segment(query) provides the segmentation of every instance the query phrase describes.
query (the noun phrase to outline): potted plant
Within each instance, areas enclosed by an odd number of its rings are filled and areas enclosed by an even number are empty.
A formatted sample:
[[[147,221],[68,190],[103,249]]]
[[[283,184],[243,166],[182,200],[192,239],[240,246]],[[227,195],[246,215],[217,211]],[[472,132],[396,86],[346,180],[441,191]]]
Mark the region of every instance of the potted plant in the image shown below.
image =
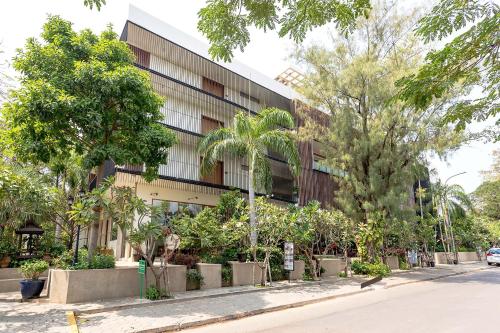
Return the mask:
[[[7,239],[4,239],[0,240],[0,268],[6,268],[8,267],[12,260],[12,256],[16,251],[16,247]]]
[[[203,276],[198,270],[194,269],[188,269],[186,272],[187,283],[186,288],[188,290],[198,290],[203,284]]]
[[[45,283],[45,279],[39,279],[39,277],[49,266],[47,262],[43,260],[34,260],[30,261],[27,261],[22,264],[20,270],[21,273],[25,279],[20,281],[22,299],[38,298],[43,289]]]

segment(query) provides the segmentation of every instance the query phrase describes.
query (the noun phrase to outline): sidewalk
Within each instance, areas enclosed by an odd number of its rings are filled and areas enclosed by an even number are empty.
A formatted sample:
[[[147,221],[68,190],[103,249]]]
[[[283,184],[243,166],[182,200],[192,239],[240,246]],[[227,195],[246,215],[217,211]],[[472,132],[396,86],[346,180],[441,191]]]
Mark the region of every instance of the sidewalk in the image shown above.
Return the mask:
[[[132,298],[81,304],[65,305],[42,303],[0,303],[0,332],[70,332],[66,311],[75,311],[77,315],[79,332],[157,332],[193,326],[255,314],[308,304],[331,298],[347,296],[354,293],[367,292],[383,288],[389,288],[404,284],[427,280],[487,268],[484,263],[462,264],[456,266],[440,265],[434,269],[422,269],[398,272],[370,287],[360,290],[360,282],[366,279],[361,278],[324,280],[320,282],[306,282],[289,285],[285,282],[276,283],[274,288],[234,287],[175,294],[175,299],[156,302]]]

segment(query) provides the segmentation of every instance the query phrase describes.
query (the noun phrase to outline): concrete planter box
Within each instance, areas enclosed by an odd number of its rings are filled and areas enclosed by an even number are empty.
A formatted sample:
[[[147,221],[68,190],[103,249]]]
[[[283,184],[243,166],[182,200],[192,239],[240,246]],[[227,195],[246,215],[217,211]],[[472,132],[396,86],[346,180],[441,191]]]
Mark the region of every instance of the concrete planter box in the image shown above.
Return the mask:
[[[19,268],[0,268],[0,293],[9,292],[13,292],[20,291],[20,286],[19,281],[24,279],[20,272],[19,273]],[[48,270],[40,274],[40,278],[45,279],[45,281],[48,276]],[[45,288],[47,285],[45,283]]]
[[[206,289],[221,288],[222,284],[221,279],[221,265],[217,264],[197,263],[195,268],[200,272],[203,277],[203,283],[201,286],[201,290]]]
[[[481,261],[482,259],[483,258],[479,258],[476,252],[458,252],[458,258],[459,262],[476,261]],[[436,252],[434,255],[435,263],[438,264],[447,264],[446,255],[444,252]],[[448,256],[451,260],[455,259],[454,254],[450,252]]]
[[[252,262],[245,262],[229,261],[228,263],[230,264],[232,272],[232,286],[238,286],[249,285],[260,284],[262,277],[262,270],[259,265]],[[255,273],[252,278],[252,272]]]
[[[291,271],[290,274],[290,280],[302,280],[305,272],[305,262],[302,260],[294,260],[294,271]]]
[[[399,269],[399,260],[397,256],[389,256],[387,257],[386,258],[386,264],[391,268],[389,269],[393,270]]]
[[[320,267],[324,269],[324,273],[321,274],[322,277],[337,276],[338,272],[344,271],[345,266],[345,262],[344,259],[335,258],[335,259],[331,258],[317,257],[319,261],[320,265]]]
[[[87,302],[99,300],[126,297],[132,297],[140,295],[138,267],[125,267],[123,268],[84,270],[64,270],[54,269],[50,271],[50,283],[49,294],[50,302],[65,304],[70,303]],[[168,269],[169,289],[170,292],[182,292],[186,291],[186,266],[180,265],[169,265]],[[147,280],[146,287],[155,283],[154,276],[148,268],[146,274]],[[161,280],[161,287],[165,289],[163,277]]]

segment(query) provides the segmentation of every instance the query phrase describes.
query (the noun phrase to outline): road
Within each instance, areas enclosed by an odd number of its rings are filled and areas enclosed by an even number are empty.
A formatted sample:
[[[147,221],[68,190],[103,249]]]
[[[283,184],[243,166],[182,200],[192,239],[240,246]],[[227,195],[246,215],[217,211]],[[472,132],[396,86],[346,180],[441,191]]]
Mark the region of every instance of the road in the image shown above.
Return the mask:
[[[388,289],[382,289],[372,292],[296,308],[183,331],[187,333],[235,333],[256,333],[333,332],[337,333],[376,332],[391,333],[444,332],[448,333],[463,332],[500,332],[500,267],[491,269],[447,278]]]

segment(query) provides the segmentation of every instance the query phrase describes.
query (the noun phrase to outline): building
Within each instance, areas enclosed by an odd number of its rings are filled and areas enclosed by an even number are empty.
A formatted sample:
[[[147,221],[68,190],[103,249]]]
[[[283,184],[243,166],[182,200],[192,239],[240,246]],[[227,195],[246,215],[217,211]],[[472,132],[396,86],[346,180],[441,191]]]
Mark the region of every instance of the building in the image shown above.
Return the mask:
[[[136,66],[149,72],[154,89],[167,100],[161,110],[164,115],[163,125],[177,133],[179,143],[170,150],[168,160],[159,169],[159,178],[148,184],[141,176],[143,165],[113,166],[117,185],[134,187],[138,195],[153,206],[167,201],[170,215],[184,207],[195,213],[204,207],[216,205],[220,194],[231,189],[236,189],[246,194],[248,186],[248,167],[243,160],[227,157],[220,161],[213,173],[205,177],[201,177],[199,168],[201,159],[196,150],[197,143],[204,134],[220,126],[230,126],[236,110],[256,114],[264,107],[277,107],[294,113],[299,104],[299,96],[291,87],[270,78],[236,61],[229,63],[220,63],[210,60],[207,46],[180,31],[131,5],[129,16],[120,38],[129,45],[136,57]],[[319,143],[304,142],[299,145],[302,161],[302,173],[297,181],[291,174],[285,161],[273,152],[268,152],[273,174],[273,188],[271,200],[283,204],[304,204],[313,199],[319,200],[325,207],[333,204],[333,182],[328,169],[322,166],[320,161],[322,157]],[[113,247],[118,258],[130,258],[132,254],[119,235],[115,232],[111,221],[104,221],[100,228],[99,245]],[[326,118],[318,111],[310,111],[316,113],[318,118]]]

